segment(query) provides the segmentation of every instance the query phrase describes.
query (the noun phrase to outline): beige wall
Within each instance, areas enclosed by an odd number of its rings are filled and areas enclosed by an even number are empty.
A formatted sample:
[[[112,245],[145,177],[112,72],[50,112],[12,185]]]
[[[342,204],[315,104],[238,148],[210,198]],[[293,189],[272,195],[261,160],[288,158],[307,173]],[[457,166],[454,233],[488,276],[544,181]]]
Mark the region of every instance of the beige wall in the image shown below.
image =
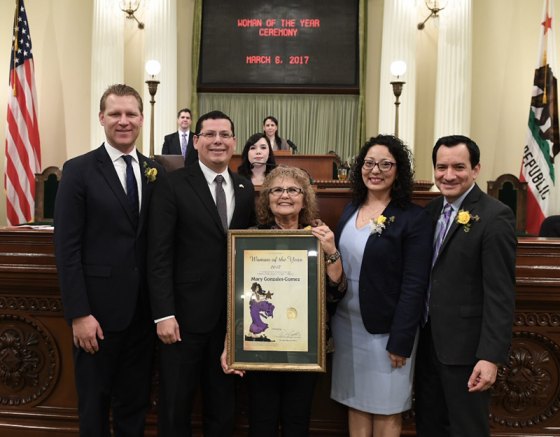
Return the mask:
[[[537,56],[540,27],[542,0],[473,0],[473,82],[471,131],[467,132],[482,148],[482,170],[479,180],[484,189],[487,181],[507,172],[518,175],[523,145],[525,139],[533,72]],[[34,51],[39,109],[39,120],[44,168],[51,165],[61,166],[66,159],[88,151],[90,111],[97,111],[97,102],[90,102],[89,91],[90,76],[92,0],[26,0]],[[418,58],[416,135],[415,139],[417,179],[432,179],[430,153],[433,142],[435,71],[437,47],[437,29],[430,20],[425,31],[418,33]],[[376,135],[378,123],[379,79],[383,0],[368,0],[366,99],[366,135]],[[191,106],[191,52],[192,28],[184,23],[191,23],[194,0],[178,0],[178,106]],[[15,1],[3,0],[0,4],[0,83],[4,84],[0,89],[0,137],[2,141],[0,168],[4,168],[4,146],[11,30]],[[139,90],[143,88],[143,33],[127,21],[125,41],[125,79]],[[0,224],[5,224],[5,200],[0,196]],[[555,8],[560,14],[560,0],[554,0]]]

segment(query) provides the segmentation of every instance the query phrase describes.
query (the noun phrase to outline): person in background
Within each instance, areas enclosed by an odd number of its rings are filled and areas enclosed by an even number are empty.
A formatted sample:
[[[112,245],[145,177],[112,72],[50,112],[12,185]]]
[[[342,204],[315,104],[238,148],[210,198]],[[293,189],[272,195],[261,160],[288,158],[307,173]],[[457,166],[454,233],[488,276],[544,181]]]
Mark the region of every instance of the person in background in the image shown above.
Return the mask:
[[[149,214],[148,251],[148,278],[153,315],[160,343],[159,350],[160,355],[158,429],[160,437],[180,437],[192,435],[191,417],[196,393],[200,386],[203,399],[203,430],[205,437],[226,437],[232,435],[234,422],[234,378],[224,374],[220,366],[220,359],[226,335],[227,301],[227,229],[245,229],[255,224],[254,201],[254,189],[250,181],[230,171],[228,166],[236,146],[234,124],[227,115],[219,111],[212,111],[201,116],[197,122],[194,143],[199,159],[194,163],[169,174],[156,188]]]
[[[476,143],[466,136],[455,135],[440,138],[435,144],[432,154],[435,182],[442,195],[431,202],[426,208],[436,226],[428,303],[420,336],[416,366],[415,389],[416,429],[418,437],[456,437],[467,436],[486,437],[490,435],[489,422],[490,388],[496,380],[498,365],[507,361],[511,341],[515,300],[515,263],[516,247],[515,220],[512,210],[506,205],[482,192],[475,182],[480,170],[480,151]]]
[[[413,175],[410,152],[400,139],[390,135],[380,135],[368,140],[361,149],[350,177],[353,194],[353,201],[345,207],[336,230],[336,246],[340,249],[348,284],[348,290],[337,306],[331,321],[334,344],[331,397],[347,407],[350,436],[369,436],[400,437],[402,425],[401,413],[411,407],[413,374],[417,334],[424,305],[429,278],[432,240],[432,227],[430,218],[422,208],[412,203]]]
[[[198,155],[196,150],[193,145],[193,139],[194,135],[190,130],[192,122],[192,115],[191,110],[187,108],[184,108],[178,111],[177,119],[178,131],[165,135],[162,150],[162,155],[182,155],[185,160],[185,165],[191,164],[197,161]]]
[[[150,312],[146,277],[147,213],[153,190],[162,176],[162,167],[139,152],[135,146],[143,121],[142,99],[132,87],[118,84],[110,86],[101,97],[99,119],[105,131],[106,140],[100,147],[65,163],[56,198],[54,218],[54,236],[56,260],[65,317],[72,326],[74,368],[81,436],[108,437],[113,434],[110,429],[110,415],[114,436],[144,436],[145,417],[150,405],[151,375],[155,335]]]
[[[237,170],[239,175],[251,180],[254,185],[262,185],[266,175],[270,173],[276,166],[275,158],[269,141],[265,134],[261,133],[254,133],[247,141],[242,152],[242,161]]]
[[[250,398],[249,437],[276,437],[280,426],[284,437],[303,437],[308,435],[311,410],[317,372],[290,372],[250,371],[246,373]],[[257,204],[258,229],[284,229],[295,230],[313,226],[321,221],[316,220],[318,211],[315,195],[307,174],[298,168],[281,166],[271,171],[265,179]],[[329,284],[333,291],[330,296],[331,300],[339,299],[338,288],[344,281],[342,265],[340,254],[335,246],[333,233],[328,226],[322,224],[311,228],[313,235],[319,239],[326,258],[326,271]],[[222,367],[225,373],[233,373],[243,376],[245,372],[235,370],[228,367],[225,347],[221,359]]]
[[[273,151],[280,150],[291,150],[296,153],[297,147],[294,143],[289,140],[284,139],[279,136],[278,131],[278,121],[275,117],[271,116],[267,116],[263,121],[263,131],[269,140]]]

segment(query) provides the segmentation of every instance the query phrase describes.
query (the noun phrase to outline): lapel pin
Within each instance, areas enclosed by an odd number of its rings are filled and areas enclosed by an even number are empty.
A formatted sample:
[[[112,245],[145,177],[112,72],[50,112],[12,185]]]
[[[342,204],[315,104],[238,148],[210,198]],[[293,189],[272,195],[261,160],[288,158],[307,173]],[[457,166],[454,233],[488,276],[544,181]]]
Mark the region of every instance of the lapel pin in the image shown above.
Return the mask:
[[[244,188],[244,185],[243,184],[239,184],[240,189],[241,188]]]

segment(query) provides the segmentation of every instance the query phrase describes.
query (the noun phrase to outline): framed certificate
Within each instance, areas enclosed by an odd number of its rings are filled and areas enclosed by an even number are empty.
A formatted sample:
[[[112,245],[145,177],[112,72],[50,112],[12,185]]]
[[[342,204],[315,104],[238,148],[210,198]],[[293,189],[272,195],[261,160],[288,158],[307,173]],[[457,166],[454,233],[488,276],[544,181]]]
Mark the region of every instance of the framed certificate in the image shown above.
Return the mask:
[[[230,230],[228,236],[228,313],[227,360],[230,367],[240,370],[307,371],[326,372],[325,357],[325,298],[324,259],[320,244],[309,230]]]

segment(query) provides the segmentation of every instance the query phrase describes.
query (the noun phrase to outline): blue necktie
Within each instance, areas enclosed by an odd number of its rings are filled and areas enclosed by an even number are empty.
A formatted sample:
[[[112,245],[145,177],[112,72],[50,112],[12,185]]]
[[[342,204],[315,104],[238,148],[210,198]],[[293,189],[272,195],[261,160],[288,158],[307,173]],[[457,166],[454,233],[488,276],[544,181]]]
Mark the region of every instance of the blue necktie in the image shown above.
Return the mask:
[[[139,214],[139,206],[138,189],[137,184],[132,165],[132,157],[129,155],[123,155],[122,157],[126,164],[126,192],[128,200],[136,216]]]

